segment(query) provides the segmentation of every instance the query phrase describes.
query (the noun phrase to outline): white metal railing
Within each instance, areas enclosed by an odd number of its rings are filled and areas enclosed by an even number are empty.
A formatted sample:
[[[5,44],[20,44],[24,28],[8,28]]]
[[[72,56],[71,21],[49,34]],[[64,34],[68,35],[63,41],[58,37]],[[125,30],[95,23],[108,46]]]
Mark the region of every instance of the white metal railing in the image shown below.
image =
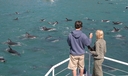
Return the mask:
[[[106,65],[102,64],[102,66],[103,66],[113,69],[113,71],[119,71],[123,73],[127,74],[127,75],[128,76],[128,72],[128,71],[120,70],[122,69],[117,69],[117,68]],[[103,71],[105,74],[112,76],[116,76],[116,75]],[[125,75],[123,75],[123,76],[127,76]],[[120,74],[119,76],[121,76]]]
[[[118,63],[128,66],[128,63],[126,62],[121,61],[114,59],[107,57],[103,57],[107,60],[108,60]]]
[[[59,63],[53,66],[45,75],[46,76],[48,76],[52,71],[52,76],[55,76],[54,69],[55,71],[55,68],[63,64],[68,61],[69,61],[70,58],[68,58]]]
[[[59,63],[53,66],[45,75],[46,76],[48,76],[52,71],[52,76],[55,76],[55,68],[67,62],[67,60],[68,62],[70,58],[68,58]],[[118,60],[107,57],[104,57],[104,59],[115,62],[121,64],[128,66],[128,63],[126,62],[125,62]],[[90,64],[89,63],[89,65],[90,65]],[[90,66],[89,67],[90,69]]]

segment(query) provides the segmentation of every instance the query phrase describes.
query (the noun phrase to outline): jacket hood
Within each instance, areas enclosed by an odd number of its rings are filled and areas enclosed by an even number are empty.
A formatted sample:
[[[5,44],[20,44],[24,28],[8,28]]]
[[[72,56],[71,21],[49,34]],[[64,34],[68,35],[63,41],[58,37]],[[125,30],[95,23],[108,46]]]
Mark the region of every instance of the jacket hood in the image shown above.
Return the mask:
[[[77,39],[81,36],[82,32],[83,31],[77,30],[75,30],[71,32],[72,36]]]

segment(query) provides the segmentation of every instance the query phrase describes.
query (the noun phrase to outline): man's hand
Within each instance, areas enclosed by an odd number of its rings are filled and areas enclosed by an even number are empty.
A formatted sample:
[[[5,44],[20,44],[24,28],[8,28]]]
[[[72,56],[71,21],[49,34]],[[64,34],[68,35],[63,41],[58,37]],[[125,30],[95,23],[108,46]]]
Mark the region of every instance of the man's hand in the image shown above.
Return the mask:
[[[93,33],[90,33],[89,36],[89,38],[92,38],[93,37]]]

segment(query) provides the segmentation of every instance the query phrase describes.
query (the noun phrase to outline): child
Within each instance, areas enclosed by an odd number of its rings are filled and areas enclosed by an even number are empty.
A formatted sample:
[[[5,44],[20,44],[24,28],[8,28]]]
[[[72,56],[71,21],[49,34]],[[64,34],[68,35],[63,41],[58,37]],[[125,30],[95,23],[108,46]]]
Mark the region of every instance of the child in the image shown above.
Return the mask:
[[[106,41],[104,39],[104,34],[102,30],[97,30],[96,33],[96,37],[97,39],[93,48],[92,49],[89,45],[88,48],[92,54],[92,55],[94,59],[93,73],[93,75],[91,76],[103,76],[102,68],[102,64],[104,60],[104,56],[106,52]]]

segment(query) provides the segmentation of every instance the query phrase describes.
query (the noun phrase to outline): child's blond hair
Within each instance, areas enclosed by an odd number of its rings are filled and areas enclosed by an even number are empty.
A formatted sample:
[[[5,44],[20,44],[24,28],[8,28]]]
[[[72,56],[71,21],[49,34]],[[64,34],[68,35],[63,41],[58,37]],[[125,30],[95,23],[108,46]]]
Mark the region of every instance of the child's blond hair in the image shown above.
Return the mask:
[[[96,34],[97,39],[103,39],[104,37],[104,32],[102,30],[98,30],[97,29]]]

